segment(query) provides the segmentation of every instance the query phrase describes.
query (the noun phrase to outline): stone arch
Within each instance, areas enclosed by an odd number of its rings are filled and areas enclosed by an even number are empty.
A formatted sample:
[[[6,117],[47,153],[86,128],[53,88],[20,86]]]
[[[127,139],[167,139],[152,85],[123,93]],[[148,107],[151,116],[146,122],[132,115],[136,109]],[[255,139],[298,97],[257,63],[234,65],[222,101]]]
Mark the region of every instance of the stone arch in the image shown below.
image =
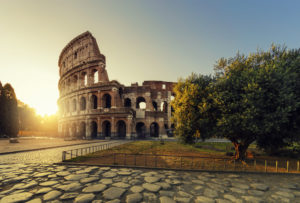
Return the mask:
[[[91,98],[91,108],[93,109],[97,109],[98,105],[98,99],[96,95],[92,95]]]
[[[99,73],[97,69],[94,69],[92,73],[93,81],[93,83],[98,83],[99,81],[99,74],[97,73]]]
[[[144,97],[138,97],[136,100],[136,108],[139,109],[146,109],[146,101]]]
[[[125,138],[126,136],[126,124],[123,120],[119,120],[116,125],[117,131],[117,136],[120,138]]]
[[[167,113],[168,109],[168,103],[165,101],[161,103],[161,111],[165,113]]]
[[[137,138],[145,138],[146,132],[146,127],[144,123],[142,122],[138,122],[136,125],[136,130]]]
[[[111,108],[111,98],[110,94],[106,93],[108,94],[105,94],[103,95],[102,100],[103,108]]]
[[[72,137],[76,137],[77,135],[77,133],[76,126],[77,128],[76,123],[73,123],[71,126],[71,135]]]
[[[153,137],[159,137],[159,126],[156,122],[152,122],[154,123],[151,123],[150,128],[150,136]]]
[[[73,86],[75,89],[77,86],[78,80],[78,76],[76,75],[73,76],[73,82],[72,80]]]
[[[84,138],[85,140],[86,136],[86,123],[85,122],[81,122],[80,124],[79,137]]]
[[[126,98],[124,102],[124,107],[131,107],[132,103],[131,105],[131,99],[130,98]]]
[[[97,137],[97,133],[98,127],[97,122],[93,121],[91,123],[91,137],[92,139],[96,139]]]
[[[155,111],[159,110],[158,109],[157,102],[153,101],[152,100],[152,104]]]
[[[82,85],[85,86],[87,85],[88,81],[87,73],[86,72],[82,72],[81,75],[82,81]]]
[[[111,123],[107,120],[105,120],[102,124],[102,133],[104,137],[111,137]]]
[[[72,101],[72,109],[74,113],[77,109],[77,103],[75,97]]]
[[[86,110],[86,98],[82,96],[80,99],[80,110]]]

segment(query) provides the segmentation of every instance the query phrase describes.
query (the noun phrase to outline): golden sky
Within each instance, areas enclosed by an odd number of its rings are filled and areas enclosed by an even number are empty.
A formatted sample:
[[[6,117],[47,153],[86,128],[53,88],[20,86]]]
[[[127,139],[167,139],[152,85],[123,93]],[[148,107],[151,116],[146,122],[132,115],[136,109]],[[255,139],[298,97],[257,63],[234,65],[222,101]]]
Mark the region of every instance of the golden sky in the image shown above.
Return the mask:
[[[157,1],[125,0],[83,0],[0,0],[0,82],[5,83],[11,83],[15,89],[18,99],[36,109],[39,114],[51,114],[57,111],[58,90],[57,86],[59,78],[58,71],[58,58],[61,51],[68,42],[78,35],[89,30],[97,40],[101,52],[106,56],[107,62],[106,66],[110,80],[116,79],[126,85],[136,82],[140,84],[145,80],[155,80],[176,81],[180,77],[186,77],[192,72],[212,75],[214,62],[221,57],[232,57],[238,50],[246,54],[260,48],[267,49],[272,42],[279,44],[285,44],[290,48],[300,48],[300,28],[298,20],[300,19],[299,4],[295,1],[251,1],[247,2],[234,0],[222,1],[218,0],[202,1],[190,0],[186,1],[176,0]]]

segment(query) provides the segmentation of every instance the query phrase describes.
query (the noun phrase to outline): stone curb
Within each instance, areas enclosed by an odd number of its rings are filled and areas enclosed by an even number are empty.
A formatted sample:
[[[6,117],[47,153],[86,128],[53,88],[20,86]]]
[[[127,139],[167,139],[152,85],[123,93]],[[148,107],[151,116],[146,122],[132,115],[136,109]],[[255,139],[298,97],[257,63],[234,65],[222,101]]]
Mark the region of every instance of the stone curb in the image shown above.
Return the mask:
[[[23,150],[14,151],[6,152],[0,152],[0,155],[12,154],[19,153],[27,152],[36,151],[50,149],[64,147],[73,146],[86,144],[101,143],[108,142],[108,140],[103,140],[102,142],[96,141],[89,142],[85,143],[71,144],[59,146],[55,146],[42,148],[33,149]]]
[[[171,168],[162,168],[156,167],[156,168],[140,166],[134,166],[118,165],[98,164],[85,164],[73,162],[59,162],[53,164],[62,165],[67,165],[86,166],[106,167],[117,168],[122,168],[137,169],[141,169],[160,170],[181,171],[192,172],[200,172],[219,173],[224,173],[224,174],[228,173],[233,174],[231,173],[238,174],[254,174],[261,175],[263,174],[268,175],[293,176],[300,176],[300,173],[285,173],[277,172],[279,173],[269,172],[262,172],[242,171],[229,171],[215,170],[211,170],[191,169],[183,169],[177,168],[179,169]]]

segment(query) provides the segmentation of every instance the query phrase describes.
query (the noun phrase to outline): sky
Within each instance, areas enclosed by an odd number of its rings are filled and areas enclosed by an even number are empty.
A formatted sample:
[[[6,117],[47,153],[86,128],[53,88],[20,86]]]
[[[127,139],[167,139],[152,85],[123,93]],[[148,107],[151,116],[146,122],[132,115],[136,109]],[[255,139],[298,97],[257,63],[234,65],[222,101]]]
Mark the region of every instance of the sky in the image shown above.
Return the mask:
[[[289,48],[300,48],[300,1],[294,0],[165,0],[112,0],[9,0],[0,0],[0,80],[2,84],[9,83],[14,87],[18,99],[36,109],[39,115],[52,114],[57,111],[58,87],[58,56],[67,43],[80,34],[89,30],[97,40],[101,53],[106,56],[106,67],[110,80],[115,79],[126,85],[136,82],[140,84],[145,80],[160,80],[176,82],[180,77],[186,77],[193,72],[207,75],[214,73],[213,68],[216,61],[222,57],[228,58],[234,56],[238,51],[246,55],[259,49],[268,50],[272,43],[285,45]]]

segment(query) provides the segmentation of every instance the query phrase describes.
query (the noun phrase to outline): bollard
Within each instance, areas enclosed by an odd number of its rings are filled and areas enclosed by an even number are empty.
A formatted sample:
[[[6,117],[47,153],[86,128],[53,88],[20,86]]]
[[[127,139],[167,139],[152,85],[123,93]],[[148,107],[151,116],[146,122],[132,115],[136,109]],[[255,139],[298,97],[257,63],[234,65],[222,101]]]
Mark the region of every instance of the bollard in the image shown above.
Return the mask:
[[[256,170],[256,158],[254,161],[254,170]]]
[[[224,158],[224,170],[226,170],[226,160]]]
[[[300,164],[298,160],[297,163],[297,172],[299,172]]]
[[[289,171],[289,161],[287,161],[287,174]]]
[[[147,158],[146,153],[144,159],[145,164],[144,164],[146,167],[147,163]]]
[[[265,160],[265,172],[267,172],[267,160]]]
[[[66,159],[66,151],[63,151],[62,154],[62,161],[65,161]]]
[[[276,174],[278,171],[278,161],[276,159]]]

